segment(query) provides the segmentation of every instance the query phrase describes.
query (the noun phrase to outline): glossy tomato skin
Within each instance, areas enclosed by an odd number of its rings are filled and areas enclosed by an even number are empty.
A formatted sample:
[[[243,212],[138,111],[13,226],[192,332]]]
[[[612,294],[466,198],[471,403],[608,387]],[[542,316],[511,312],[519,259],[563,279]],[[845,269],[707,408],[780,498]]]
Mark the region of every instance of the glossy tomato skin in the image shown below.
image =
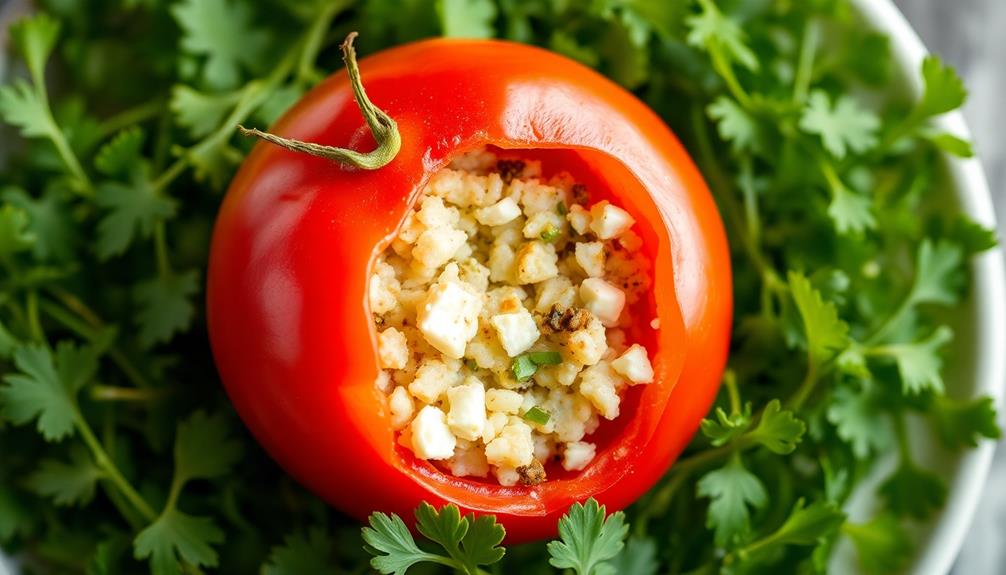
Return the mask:
[[[409,521],[418,502],[456,503],[464,512],[491,513],[506,527],[510,543],[554,536],[557,520],[572,502],[593,496],[613,510],[627,506],[653,485],[684,448],[715,398],[727,353],[732,303],[728,249],[720,220],[705,183],[680,144],[655,114],[630,94],[594,72],[567,59],[533,47],[494,41],[423,40],[361,60],[362,80],[372,101],[396,120],[402,136],[402,151],[387,167],[366,172],[259,143],[238,172],[222,206],[214,233],[208,276],[208,321],[214,356],[225,387],[241,417],[264,448],[295,478],[338,509],[362,519],[375,510],[397,513]],[[427,178],[459,153],[486,145],[507,149],[554,150],[553,161],[580,165],[578,175],[605,184],[641,225],[646,248],[654,263],[654,287],[648,311],[660,318],[659,330],[639,325],[634,331],[654,354],[655,383],[634,388],[595,460],[582,473],[557,477],[535,487],[508,487],[446,475],[395,444],[385,397],[373,384],[378,374],[373,323],[365,294],[372,263],[390,240]],[[308,94],[272,130],[276,135],[368,151],[374,143],[354,102],[346,73],[337,73]]]

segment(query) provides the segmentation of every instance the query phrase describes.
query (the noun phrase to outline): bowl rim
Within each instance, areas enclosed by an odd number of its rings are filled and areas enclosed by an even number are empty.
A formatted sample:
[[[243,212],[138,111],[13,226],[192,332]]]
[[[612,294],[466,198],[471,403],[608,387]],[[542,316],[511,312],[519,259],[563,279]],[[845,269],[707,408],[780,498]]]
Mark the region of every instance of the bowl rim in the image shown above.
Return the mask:
[[[997,409],[1002,410],[1006,388],[1006,295],[1006,269],[1001,246],[976,257],[972,264],[974,302],[983,312],[975,315],[977,339],[974,394],[991,396]],[[943,514],[929,536],[929,542],[916,559],[914,573],[942,575],[950,571],[967,534],[983,492],[997,443],[987,440],[961,456]],[[892,56],[899,67],[907,73],[910,91],[917,96],[922,91],[922,80],[917,72],[929,51],[893,0],[853,0],[858,11],[871,26],[889,36]],[[979,158],[954,158],[945,154],[947,167],[961,210],[977,222],[993,229],[998,229],[990,189]],[[940,129],[968,139],[970,135],[963,113],[958,110],[934,119],[934,124]]]

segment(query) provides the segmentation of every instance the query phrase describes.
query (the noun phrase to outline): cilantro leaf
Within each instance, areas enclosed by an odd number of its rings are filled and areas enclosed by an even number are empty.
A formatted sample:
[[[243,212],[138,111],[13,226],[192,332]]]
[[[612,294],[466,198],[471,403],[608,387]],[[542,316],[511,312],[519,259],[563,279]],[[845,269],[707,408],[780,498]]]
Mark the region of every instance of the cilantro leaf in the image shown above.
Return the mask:
[[[763,410],[761,418],[757,426],[750,435],[762,445],[771,451],[778,454],[788,454],[793,452],[806,430],[806,425],[794,416],[792,411],[781,409],[781,402],[777,399],[772,399]]]
[[[106,182],[99,185],[95,201],[107,212],[98,225],[98,235],[97,252],[100,258],[106,259],[123,254],[132,242],[136,234],[146,237],[150,236],[157,221],[173,217],[177,209],[177,205],[173,200],[163,197],[153,186],[147,176],[147,168],[139,165],[133,171],[130,183]]]
[[[0,206],[0,260],[5,260],[18,253],[29,249],[34,245],[35,236],[27,231],[28,225],[28,218],[25,211],[10,205]]]
[[[404,575],[411,565],[428,561],[435,561],[441,557],[424,551],[417,546],[410,531],[398,515],[376,512],[369,516],[369,527],[363,527],[362,536],[366,546],[366,550],[374,556],[370,563],[375,570],[383,574]]]
[[[211,479],[226,475],[234,464],[241,458],[243,451],[242,444],[230,438],[230,430],[226,420],[221,414],[208,415],[202,411],[196,411],[187,419],[179,424],[174,448],[175,466],[175,481],[180,484],[193,479]]]
[[[452,558],[468,573],[478,573],[478,566],[497,562],[503,557],[504,549],[497,547],[504,537],[504,528],[496,523],[494,518],[486,517],[475,520],[473,516],[462,518],[456,505],[447,505],[439,510],[424,502],[416,509],[417,528],[422,535],[443,547]]]
[[[47,14],[40,12],[11,24],[9,32],[14,44],[24,59],[34,81],[38,82],[42,79],[46,62],[55,46],[60,33],[61,24]]]
[[[0,401],[3,405],[3,416],[18,426],[37,418],[37,429],[47,441],[57,441],[72,434],[77,415],[76,394],[83,385],[92,378],[97,370],[97,360],[91,350],[78,348],[69,342],[62,342],[57,346],[55,357],[47,348],[34,344],[19,348],[14,352],[14,364],[21,372],[3,376],[7,385],[0,388]]]
[[[478,38],[490,38],[494,36],[494,30],[493,23],[497,15],[496,5],[490,0],[437,0],[436,9],[444,36],[449,37]]]
[[[826,150],[838,159],[844,158],[847,152],[862,153],[868,150],[877,143],[876,132],[881,123],[875,114],[859,106],[850,96],[839,96],[833,107],[827,93],[821,90],[815,90],[810,94],[798,126],[806,133],[819,136]]]
[[[834,391],[831,402],[827,408],[826,414],[828,421],[835,425],[838,436],[852,447],[853,452],[858,459],[865,459],[872,451],[879,452],[887,448],[892,442],[893,434],[889,421],[874,395],[867,390],[854,390],[847,387],[839,387]]]
[[[313,575],[335,571],[331,562],[333,547],[330,537],[323,529],[313,528],[306,533],[291,535],[284,538],[283,545],[273,548],[263,569],[263,575]]]
[[[46,190],[40,198],[31,197],[23,190],[15,188],[4,190],[0,197],[11,205],[24,211],[28,216],[27,229],[32,240],[34,254],[41,261],[51,260],[66,261],[72,258],[78,233],[78,225],[72,214],[65,189],[59,185]],[[0,209],[0,236],[4,236],[3,223],[5,208]],[[0,237],[0,252],[2,252],[5,241]]]
[[[801,497],[796,503],[784,523],[775,531],[745,548],[743,553],[748,554],[756,551],[763,554],[769,554],[784,546],[790,545],[809,546],[819,544],[822,539],[834,534],[845,521],[845,515],[834,502],[826,501],[817,501],[806,507],[805,502]]]
[[[657,575],[660,566],[657,556],[657,544],[651,537],[642,537],[633,535],[627,539],[623,550],[608,563],[614,573],[638,575]]]
[[[934,244],[927,238],[920,245],[917,257],[916,274],[911,293],[909,298],[913,304],[929,303],[951,305],[959,299],[958,287],[961,275],[962,251],[959,247],[946,241],[939,241]]]
[[[987,396],[971,399],[955,399],[938,394],[934,399],[929,413],[940,438],[947,447],[958,448],[963,446],[976,447],[980,438],[999,439],[1003,434],[997,423],[995,406],[992,398]]]
[[[813,362],[821,363],[833,357],[835,353],[848,345],[848,325],[839,318],[837,308],[833,303],[824,301],[819,291],[814,288],[807,277],[798,272],[791,271],[787,277],[793,299],[803,321],[808,353]]]
[[[831,186],[832,198],[828,208],[828,214],[834,223],[837,231],[841,234],[854,233],[858,234],[870,229],[876,228],[876,220],[872,212],[870,199],[851,190],[841,182],[837,182]]]
[[[105,474],[95,465],[86,449],[81,445],[76,445],[70,452],[69,462],[47,458],[41,462],[35,472],[28,476],[27,483],[30,488],[40,495],[52,498],[56,506],[77,505],[85,505],[93,498],[97,481]]]
[[[734,456],[727,464],[720,468],[707,473],[700,478],[697,485],[699,496],[711,498],[709,506],[706,526],[714,531],[717,545],[728,546],[739,536],[750,529],[750,514],[749,507],[758,508],[764,507],[768,502],[768,497],[762,482],[744,466],[739,456]]]
[[[709,438],[712,445],[717,446],[725,445],[734,439],[742,435],[749,429],[751,422],[751,407],[748,403],[740,413],[728,415],[722,408],[715,408],[716,420],[706,418],[701,421],[701,432]]]
[[[139,284],[135,287],[134,294],[140,309],[137,315],[138,324],[140,328],[139,341],[148,348],[156,343],[169,341],[176,333],[187,329],[195,313],[195,308],[191,300],[199,290],[199,274],[194,269],[184,272],[160,276]]]
[[[720,96],[709,105],[706,109],[708,116],[717,122],[717,129],[720,136],[724,140],[730,142],[732,150],[736,153],[755,150],[758,138],[758,125],[756,119],[734,100],[726,96]]]
[[[924,59],[921,70],[924,82],[924,88],[923,95],[913,111],[913,116],[924,119],[951,111],[962,106],[966,99],[967,93],[962,81],[953,68],[944,65],[938,57],[930,55]]]
[[[962,158],[972,158],[975,154],[971,142],[949,133],[943,132],[941,133],[924,133],[920,135],[928,140],[938,148],[954,156]]]
[[[30,532],[32,528],[35,518],[31,511],[26,505],[28,498],[24,493],[15,492],[11,486],[0,482],[0,542],[7,542],[17,534]]]
[[[231,88],[239,83],[242,71],[252,71],[257,69],[260,63],[268,59],[269,33],[253,23],[249,4],[232,0],[183,0],[171,7],[171,12],[183,32],[181,47],[192,54],[206,57],[203,78],[209,86],[216,88]]]
[[[198,91],[187,85],[175,85],[171,91],[170,108],[178,125],[186,129],[193,139],[201,138],[210,134],[220,126],[229,112],[239,100],[240,92],[235,92],[220,94],[207,94]]]
[[[912,547],[910,539],[897,519],[889,514],[881,514],[864,524],[845,523],[842,528],[843,533],[848,536],[853,543],[858,555],[860,565],[866,573],[886,574],[900,571],[910,559]]]
[[[223,542],[225,537],[224,533],[211,518],[192,516],[173,508],[167,508],[158,519],[140,532],[134,540],[134,557],[139,560],[150,559],[151,569],[154,575],[175,575],[181,573],[178,561],[183,560],[194,566],[216,567],[219,557],[212,546]]]
[[[56,129],[47,103],[41,99],[32,86],[23,80],[18,80],[10,85],[0,86],[0,115],[6,123],[19,129],[19,133],[25,138],[46,137],[52,137]]]
[[[898,515],[907,515],[921,520],[926,518],[943,506],[946,499],[947,489],[946,482],[937,475],[921,469],[911,461],[903,457],[901,463],[895,472],[884,481],[880,488],[880,492],[886,500],[891,511]]]
[[[138,127],[134,126],[121,131],[98,150],[94,162],[96,169],[103,174],[109,176],[127,175],[139,161],[144,139],[144,132]]]
[[[944,389],[944,385],[941,374],[943,364],[938,351],[953,338],[953,332],[949,327],[941,326],[926,339],[918,342],[888,345],[878,349],[895,360],[902,382],[903,394],[918,394],[927,390],[942,393]]]
[[[959,214],[954,220],[947,234],[951,241],[961,247],[966,255],[974,255],[991,249],[998,245],[998,238],[996,229],[986,227],[963,214]]]
[[[758,70],[759,64],[757,57],[746,43],[746,37],[740,26],[721,12],[711,0],[703,0],[699,2],[701,9],[699,14],[688,17],[685,22],[689,29],[687,37],[688,44],[696,47],[705,48],[714,54],[720,55],[729,61],[735,62],[752,71]]]
[[[549,542],[547,548],[550,556],[549,563],[559,569],[571,569],[578,575],[611,575],[616,571],[607,561],[617,556],[624,546],[623,542],[628,532],[628,527],[624,522],[624,514],[618,511],[606,517],[606,508],[591,497],[585,504],[574,503],[567,512],[559,521],[558,529],[560,540]]]

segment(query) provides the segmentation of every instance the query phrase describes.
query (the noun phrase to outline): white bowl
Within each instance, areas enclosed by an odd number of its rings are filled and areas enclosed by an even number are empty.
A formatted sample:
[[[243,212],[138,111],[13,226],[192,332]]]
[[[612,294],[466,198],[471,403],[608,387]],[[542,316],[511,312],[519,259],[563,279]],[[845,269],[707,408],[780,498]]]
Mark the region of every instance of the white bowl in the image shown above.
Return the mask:
[[[1006,393],[1006,275],[1001,247],[976,257],[972,265],[973,279],[970,297],[957,322],[956,365],[951,365],[946,380],[949,394],[956,397],[991,396],[1001,411]],[[930,522],[915,529],[917,554],[909,572],[924,575],[943,575],[949,572],[966,536],[983,490],[995,450],[995,442],[983,440],[977,448],[958,454],[947,453],[933,437],[924,433],[920,427],[912,427],[915,456],[947,478],[949,490],[945,507]],[[919,95],[922,89],[920,66],[928,51],[892,0],[853,0],[866,24],[890,37],[891,51],[899,74],[904,77],[912,94]],[[960,210],[986,227],[997,229],[991,194],[979,160],[946,157],[946,169]],[[893,461],[882,461],[871,477],[851,499],[847,510],[853,522],[868,519],[872,512],[872,489],[893,467]],[[857,573],[855,554],[846,541],[837,547],[829,570],[839,573]],[[967,138],[970,134],[962,114],[954,111],[937,119],[935,123],[942,130]]]

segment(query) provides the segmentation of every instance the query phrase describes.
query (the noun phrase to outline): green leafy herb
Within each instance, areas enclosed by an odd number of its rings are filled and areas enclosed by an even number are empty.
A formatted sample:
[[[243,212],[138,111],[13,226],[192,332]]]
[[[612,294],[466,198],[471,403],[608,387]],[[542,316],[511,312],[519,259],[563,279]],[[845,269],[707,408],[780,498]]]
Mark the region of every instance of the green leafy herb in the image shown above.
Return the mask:
[[[535,365],[540,366],[558,365],[562,363],[562,357],[559,352],[551,351],[541,351],[537,352],[528,352],[527,356]]]
[[[546,411],[536,406],[527,410],[521,417],[525,420],[538,425],[546,425],[552,416]]]
[[[607,516],[605,506],[599,505],[592,497],[584,504],[574,503],[566,514],[560,519],[558,527],[560,540],[549,543],[547,547],[550,556],[549,563],[558,569],[571,569],[578,575],[609,575],[615,573],[614,567],[606,562],[617,556],[624,546],[624,541],[629,528],[624,522],[624,514],[620,511]]]

